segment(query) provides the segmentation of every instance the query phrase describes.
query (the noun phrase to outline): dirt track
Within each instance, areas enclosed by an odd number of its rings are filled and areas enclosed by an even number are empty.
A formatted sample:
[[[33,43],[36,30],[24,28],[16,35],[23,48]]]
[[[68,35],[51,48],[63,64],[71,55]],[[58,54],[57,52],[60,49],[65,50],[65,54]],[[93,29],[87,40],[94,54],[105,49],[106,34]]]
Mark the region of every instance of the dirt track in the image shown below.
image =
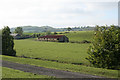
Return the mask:
[[[101,77],[96,76],[85,74],[83,74],[75,72],[65,71],[61,70],[51,69],[42,67],[32,66],[34,65],[23,64],[15,63],[7,61],[2,61],[2,66],[5,67],[6,67],[19,70],[26,72],[30,72],[31,73],[43,75],[54,76],[57,78],[103,78]]]

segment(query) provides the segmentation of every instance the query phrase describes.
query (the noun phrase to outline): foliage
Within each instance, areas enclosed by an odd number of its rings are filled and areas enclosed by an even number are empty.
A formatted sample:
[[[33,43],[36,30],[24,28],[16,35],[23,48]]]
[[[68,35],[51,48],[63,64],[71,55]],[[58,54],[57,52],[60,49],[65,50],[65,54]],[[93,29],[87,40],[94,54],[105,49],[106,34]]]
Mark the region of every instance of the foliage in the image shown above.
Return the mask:
[[[57,32],[54,32],[54,34],[57,34]]]
[[[46,34],[47,35],[51,35],[51,31],[47,31]]]
[[[68,31],[72,30],[72,28],[68,27],[67,29]]]
[[[22,27],[18,27],[15,29],[15,33],[17,33],[22,36],[23,34],[23,32]]]
[[[88,49],[88,54],[89,54],[88,58],[87,58],[91,64],[92,64],[96,67],[107,68],[114,69],[118,69],[120,64],[120,27],[115,27],[113,24],[108,30],[107,27],[104,26],[102,27],[97,26],[94,37],[93,46],[90,46],[89,51]]]
[[[32,37],[35,38],[40,37],[42,35],[40,34],[33,34]]]
[[[11,33],[10,30],[8,26],[4,27],[4,29],[2,31],[2,54],[4,55],[15,56],[16,55],[16,51],[12,48],[14,48],[14,43],[13,39],[14,41],[13,37],[9,34]]]

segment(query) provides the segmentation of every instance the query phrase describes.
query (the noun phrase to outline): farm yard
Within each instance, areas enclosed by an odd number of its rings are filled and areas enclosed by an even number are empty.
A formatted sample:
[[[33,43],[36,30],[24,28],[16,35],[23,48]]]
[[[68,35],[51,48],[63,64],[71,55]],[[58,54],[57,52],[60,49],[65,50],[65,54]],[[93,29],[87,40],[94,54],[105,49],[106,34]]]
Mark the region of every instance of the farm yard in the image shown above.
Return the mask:
[[[93,44],[89,43],[80,43],[82,44],[74,43],[67,43],[49,42],[45,42],[37,41],[33,39],[23,39],[21,40],[14,40],[15,46],[16,47],[14,47],[17,53],[16,56],[19,56],[17,57],[2,56],[2,59],[6,61],[9,61],[22,64],[28,64],[37,66],[41,67],[45,67],[47,68],[63,70],[67,71],[78,72],[88,74],[100,76],[107,77],[112,77],[116,78],[118,73],[118,71],[117,70],[105,69],[99,68],[95,68],[91,65],[90,64],[85,58],[88,56],[87,51],[88,47]],[[92,41],[92,36],[93,32],[92,31],[90,32],[81,31],[76,33],[72,32],[66,33],[64,34],[69,37],[70,40],[77,41],[81,41],[85,39],[85,40]],[[78,37],[78,34],[80,38],[76,38]],[[88,33],[88,37],[87,35]],[[81,38],[80,36],[81,34]],[[74,35],[74,39],[73,37]],[[85,37],[86,35],[86,39]],[[5,75],[4,77],[6,77]]]

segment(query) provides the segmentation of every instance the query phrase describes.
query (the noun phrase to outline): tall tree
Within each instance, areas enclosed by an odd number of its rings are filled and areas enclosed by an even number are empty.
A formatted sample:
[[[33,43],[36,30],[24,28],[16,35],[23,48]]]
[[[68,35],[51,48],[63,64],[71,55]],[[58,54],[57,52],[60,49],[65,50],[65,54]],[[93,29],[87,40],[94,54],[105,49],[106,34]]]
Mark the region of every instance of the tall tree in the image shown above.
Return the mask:
[[[97,26],[95,32],[93,43],[92,47],[91,45],[88,51],[89,56],[88,56],[87,60],[96,67],[104,68],[115,69],[120,69],[119,64],[120,66],[120,27],[117,27],[113,25],[108,29],[108,28],[104,26],[102,27]]]
[[[17,33],[22,36],[23,32],[22,27],[18,27],[15,29],[15,33]]]
[[[5,26],[3,30],[2,28],[2,54],[4,55],[15,56],[16,55],[16,51],[12,48],[14,48],[14,40],[13,42],[14,38],[10,35],[11,31],[10,33],[10,29],[7,25],[6,28]]]

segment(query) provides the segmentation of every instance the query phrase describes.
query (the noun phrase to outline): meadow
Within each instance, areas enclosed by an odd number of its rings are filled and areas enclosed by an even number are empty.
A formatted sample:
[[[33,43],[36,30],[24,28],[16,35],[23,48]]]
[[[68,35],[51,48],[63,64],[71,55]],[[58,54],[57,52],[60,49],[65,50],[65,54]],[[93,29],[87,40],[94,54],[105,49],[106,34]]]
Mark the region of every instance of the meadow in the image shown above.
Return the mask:
[[[85,65],[89,65],[89,63],[85,58],[88,56],[87,51],[87,50],[90,45],[91,44],[85,44],[69,43],[65,43],[51,42],[47,42],[35,41],[27,39],[25,40],[15,40],[15,49],[17,53],[17,56],[25,56],[34,58],[38,58],[52,60],[56,60],[60,62],[67,63],[79,63]]]
[[[69,39],[69,41],[84,41],[82,40],[92,41],[94,32],[92,31],[72,31],[68,33],[63,34],[66,35]]]

